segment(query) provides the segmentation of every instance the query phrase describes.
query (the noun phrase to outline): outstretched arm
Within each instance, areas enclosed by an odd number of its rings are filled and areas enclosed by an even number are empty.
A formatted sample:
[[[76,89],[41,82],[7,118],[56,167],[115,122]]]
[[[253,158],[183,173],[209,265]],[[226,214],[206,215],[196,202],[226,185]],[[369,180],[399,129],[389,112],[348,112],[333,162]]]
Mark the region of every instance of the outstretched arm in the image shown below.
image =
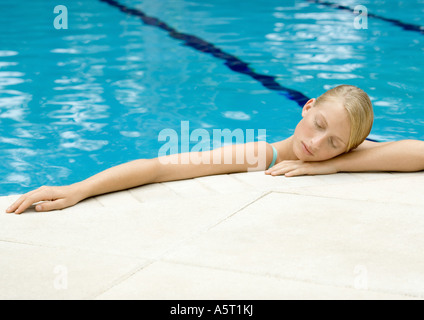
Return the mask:
[[[365,148],[356,150],[336,158],[332,159],[335,166],[338,172],[385,171],[411,172],[424,170],[424,141],[414,140],[402,140],[400,141],[392,142],[379,145],[378,143],[373,147]]]
[[[102,194],[126,189],[151,183],[178,180],[210,175],[260,170],[264,170],[272,160],[272,147],[265,142],[254,142],[243,144],[231,145],[209,151],[178,154],[151,159],[140,159],[116,166],[101,172],[83,181],[68,186],[52,187],[44,186],[28,193],[23,195],[5,211],[19,214],[23,212],[34,203],[43,202],[36,205],[35,210],[40,211],[47,211],[65,208],[73,205],[87,198]]]
[[[326,161],[318,162],[284,161],[280,163],[271,169],[265,172],[273,175],[284,174],[288,176],[326,174],[341,172],[391,171],[412,172],[424,170],[424,141],[414,140],[403,140],[394,142],[378,143],[367,141],[365,142],[355,150]]]

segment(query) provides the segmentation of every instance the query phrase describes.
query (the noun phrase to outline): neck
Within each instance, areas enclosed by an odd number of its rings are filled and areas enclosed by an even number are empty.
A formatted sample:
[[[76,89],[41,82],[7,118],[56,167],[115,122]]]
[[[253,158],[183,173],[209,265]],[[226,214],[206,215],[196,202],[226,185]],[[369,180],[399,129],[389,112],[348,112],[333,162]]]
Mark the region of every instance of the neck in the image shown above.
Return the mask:
[[[281,161],[288,160],[299,160],[298,158],[293,151],[293,143],[294,137],[292,136],[275,144],[277,149],[279,152],[279,156],[281,159]]]

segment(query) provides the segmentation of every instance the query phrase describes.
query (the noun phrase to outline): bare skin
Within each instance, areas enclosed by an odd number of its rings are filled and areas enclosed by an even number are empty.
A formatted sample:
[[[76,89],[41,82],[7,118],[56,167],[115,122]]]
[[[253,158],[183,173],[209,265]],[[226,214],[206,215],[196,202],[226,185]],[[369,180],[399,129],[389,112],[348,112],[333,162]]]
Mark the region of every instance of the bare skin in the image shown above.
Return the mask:
[[[264,173],[271,175],[284,175],[288,177],[307,175],[330,174],[340,172],[379,171],[424,171],[424,141],[408,140],[380,143],[365,141],[353,151],[345,153],[350,131],[350,124],[344,107],[336,101],[332,103],[325,103],[318,108],[314,107],[316,99],[310,99],[302,109],[302,118],[292,136],[286,139],[272,144],[278,151],[276,164]],[[232,145],[209,151],[186,154],[179,154],[151,159],[139,159],[108,169],[80,182],[68,186],[50,187],[44,186],[23,195],[8,208],[5,212],[20,214],[36,203],[35,211],[48,211],[61,209],[72,206],[89,197],[152,183],[185,179],[203,176],[251,171],[263,171],[271,164],[273,154],[272,145],[263,141],[243,144]],[[193,161],[189,155],[208,160],[203,162]],[[237,161],[240,154],[244,155],[244,162]],[[221,159],[220,164],[213,160]],[[231,159],[229,164],[224,159]],[[183,161],[188,156],[189,161]]]

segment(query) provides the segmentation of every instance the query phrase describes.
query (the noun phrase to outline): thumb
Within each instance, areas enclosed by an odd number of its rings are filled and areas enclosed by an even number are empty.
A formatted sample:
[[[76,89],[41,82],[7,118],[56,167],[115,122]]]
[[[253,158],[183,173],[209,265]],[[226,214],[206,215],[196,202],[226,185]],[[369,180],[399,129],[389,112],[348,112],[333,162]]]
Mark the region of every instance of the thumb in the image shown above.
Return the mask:
[[[58,199],[58,200],[42,202],[42,203],[36,205],[35,210],[41,212],[42,212],[61,209],[66,207],[65,200],[63,199]]]

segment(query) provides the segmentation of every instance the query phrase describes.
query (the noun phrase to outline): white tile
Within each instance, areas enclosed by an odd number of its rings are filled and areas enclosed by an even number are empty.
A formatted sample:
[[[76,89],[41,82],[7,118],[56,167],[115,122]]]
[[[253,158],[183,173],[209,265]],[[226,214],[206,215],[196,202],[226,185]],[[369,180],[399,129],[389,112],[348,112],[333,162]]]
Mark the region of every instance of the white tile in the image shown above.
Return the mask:
[[[393,177],[406,178],[415,178],[415,177],[423,179],[424,177],[424,171],[420,171],[422,172],[392,172],[389,174]]]
[[[250,185],[258,190],[265,191],[276,190],[286,190],[295,186],[307,186],[321,184],[323,183],[319,176],[313,176],[287,177],[281,175],[279,176],[273,176],[265,174],[264,171],[254,172],[235,174],[230,175],[242,182]]]
[[[21,215],[3,213],[20,195],[0,197],[0,255],[0,298],[79,299],[98,297],[102,299],[110,297],[213,299],[274,298],[349,298],[380,299],[424,297],[424,258],[422,249],[424,245],[424,203],[422,197],[424,186],[424,173],[355,173],[287,178],[282,176],[272,177],[262,171],[199,178],[150,185],[88,199],[68,209],[39,214],[32,209]],[[56,265],[68,266],[70,287],[64,291],[52,289],[53,270]],[[369,288],[365,290],[354,289],[365,284]],[[31,267],[21,268],[30,261]]]
[[[338,184],[342,183],[359,182],[363,180],[359,178],[359,177],[351,173],[339,173],[335,174],[323,175],[312,176],[318,178],[321,180],[322,184]]]
[[[8,196],[0,197],[0,214],[1,214],[5,213],[6,209],[16,201],[20,196],[21,195],[11,195],[13,196]]]
[[[352,183],[328,184],[321,186],[307,186],[300,188],[292,188],[291,191],[297,193],[327,197],[331,197],[345,199],[354,199],[368,201],[374,201],[388,203],[401,203],[417,205],[424,205],[424,199],[422,195],[424,188],[424,175],[414,176],[404,176],[400,175],[391,179],[373,180]]]
[[[380,180],[391,179],[393,178],[393,174],[388,172],[359,172],[355,173],[351,173],[351,174],[364,181],[375,180]]]
[[[162,183],[154,183],[139,187],[128,190],[133,196],[141,202],[159,201],[163,201],[169,199],[169,200],[176,197],[182,197],[168,187],[167,187]]]
[[[246,183],[241,182],[241,181],[234,178],[230,175],[215,175],[203,177],[195,178],[195,180],[208,189],[212,190],[216,193],[223,194],[227,194],[239,192],[255,191],[255,187],[252,186]]]
[[[169,254],[166,258],[170,261],[214,268],[268,275],[290,279],[340,287],[355,288],[365,281],[368,289],[375,291],[420,297],[424,297],[424,254],[422,250],[424,246],[424,207],[392,204],[388,206],[381,203],[351,200],[345,200],[279,193],[271,193],[257,201],[179,249]]]
[[[115,192],[102,195],[96,196],[96,200],[100,202],[102,206],[106,207],[115,205],[118,203],[122,205],[127,207],[130,206],[137,206],[140,201],[135,197],[127,190],[116,192]]]
[[[91,299],[105,291],[116,283],[121,281],[147,264],[147,261],[139,259],[130,259],[126,257],[93,253],[88,251],[63,248],[42,247],[18,243],[0,241],[0,250],[2,258],[0,260],[0,299]]]
[[[358,290],[350,288],[321,285],[312,282],[298,281],[263,275],[208,268],[164,262],[157,262],[149,265],[97,297],[97,299],[136,299],[177,300],[247,300],[318,299],[406,299],[409,297],[399,295],[394,295],[366,290]],[[252,315],[256,312],[254,308]]]
[[[238,193],[230,195],[198,196],[195,200],[182,198],[160,201],[141,203],[130,206],[125,206],[119,202],[103,207],[77,205],[67,209],[45,213],[34,213],[18,215],[10,214],[0,214],[0,240],[17,241],[42,245],[54,244],[63,247],[84,249],[113,254],[120,254],[135,257],[157,257],[184,241],[193,237],[226,218],[261,195],[260,193]]]
[[[78,208],[77,210],[81,212],[81,211],[85,211],[90,210],[94,207],[100,208],[104,206],[98,201],[94,198],[90,198],[85,200],[84,200],[76,205],[75,207],[69,208],[66,210],[75,210],[73,209]],[[21,195],[18,195],[14,196],[0,197],[0,220],[3,213],[6,214],[5,212],[7,208],[15,202],[20,196]],[[43,213],[40,213],[35,211],[34,205],[32,205],[22,214],[27,215],[31,214],[39,215]]]
[[[187,198],[193,198],[199,196],[207,196],[216,193],[215,191],[206,187],[194,179],[188,179],[184,180],[180,180],[161,183],[170,189],[174,192],[182,197]]]

